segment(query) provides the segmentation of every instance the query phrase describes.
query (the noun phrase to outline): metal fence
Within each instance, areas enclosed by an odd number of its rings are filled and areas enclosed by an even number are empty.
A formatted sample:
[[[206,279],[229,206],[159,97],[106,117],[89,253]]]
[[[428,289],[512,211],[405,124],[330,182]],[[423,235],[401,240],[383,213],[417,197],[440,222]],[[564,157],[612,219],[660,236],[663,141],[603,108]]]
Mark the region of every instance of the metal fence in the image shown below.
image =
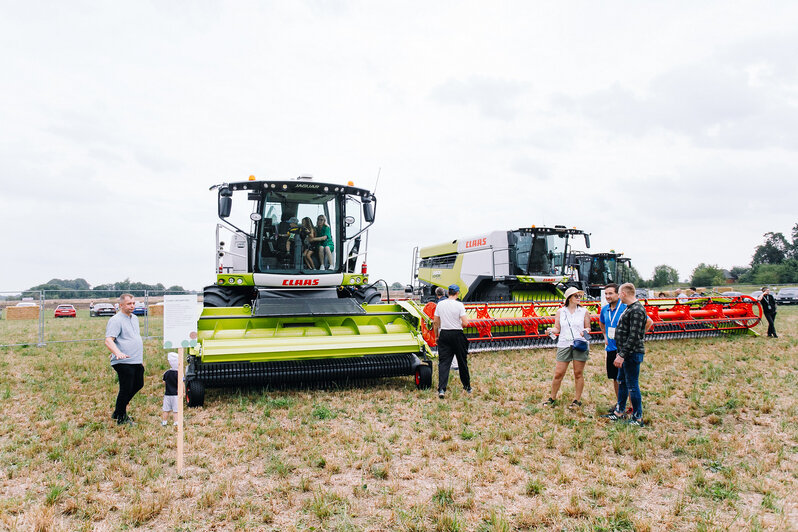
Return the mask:
[[[175,292],[140,290],[119,290],[109,291],[87,290],[42,290],[19,292],[0,292],[0,347],[31,345],[42,346],[52,343],[96,341],[104,339],[106,325],[109,317],[105,311],[96,316],[93,307],[98,304],[117,305],[120,294],[129,293],[133,295],[137,303],[136,313],[139,317],[142,338],[160,338],[163,334],[163,321],[162,304],[164,295],[198,294],[192,291]],[[56,309],[61,305],[71,305],[75,311],[75,316],[71,317],[71,310],[67,308],[68,317],[56,317]]]

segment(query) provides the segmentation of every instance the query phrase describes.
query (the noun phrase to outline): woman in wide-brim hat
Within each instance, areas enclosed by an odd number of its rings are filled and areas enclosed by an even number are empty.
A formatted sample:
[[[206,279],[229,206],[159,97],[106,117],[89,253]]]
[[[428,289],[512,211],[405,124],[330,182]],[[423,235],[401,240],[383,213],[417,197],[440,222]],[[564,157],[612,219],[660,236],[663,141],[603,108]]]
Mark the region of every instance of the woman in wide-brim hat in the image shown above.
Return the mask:
[[[590,315],[586,308],[579,303],[584,293],[575,287],[569,287],[564,294],[564,305],[556,312],[554,327],[546,331],[558,335],[555,372],[552,383],[550,396],[543,406],[554,406],[559,389],[570,362],[573,362],[573,367],[575,392],[574,399],[569,408],[577,408],[582,405],[581,398],[584,386],[584,368],[589,357],[589,350],[580,351],[574,348],[574,339],[583,339],[590,331]]]

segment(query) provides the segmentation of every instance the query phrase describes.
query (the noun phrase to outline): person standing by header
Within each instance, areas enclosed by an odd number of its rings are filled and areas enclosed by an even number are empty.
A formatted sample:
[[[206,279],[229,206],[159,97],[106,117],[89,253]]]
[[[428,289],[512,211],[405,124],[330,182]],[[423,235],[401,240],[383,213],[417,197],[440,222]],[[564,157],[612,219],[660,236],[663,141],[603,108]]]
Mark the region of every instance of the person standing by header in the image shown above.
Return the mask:
[[[639,371],[645,355],[644,337],[646,333],[653,325],[653,320],[648,316],[644,307],[637,299],[634,284],[625,282],[619,289],[621,302],[628,306],[620,318],[615,334],[615,338],[617,345],[617,352],[614,364],[620,370],[619,374],[620,382],[617,405],[614,412],[607,415],[607,418],[615,421],[623,419],[626,406],[627,394],[632,404],[633,412],[628,424],[643,427],[642,413],[643,415],[642,398],[639,386]]]
[[[558,334],[555,371],[551,386],[550,397],[542,404],[547,407],[552,407],[556,405],[556,398],[569,363],[573,360],[573,367],[575,391],[574,399],[570,405],[569,409],[576,409],[582,406],[581,398],[584,385],[584,368],[589,357],[589,351],[586,337],[590,331],[590,316],[586,309],[579,304],[584,292],[574,287],[569,287],[564,294],[564,305],[556,312],[554,327],[547,329],[547,334]]]
[[[144,367],[143,362],[144,349],[139,326],[138,318],[133,312],[135,308],[135,300],[131,294],[126,293],[119,296],[119,312],[109,319],[106,329],[105,345],[111,352],[110,358],[112,367],[118,375],[119,389],[112,418],[116,420],[118,425],[134,425],[133,419],[127,415],[127,406],[132,399],[143,386]]]
[[[618,370],[614,364],[617,352],[617,348],[615,340],[615,332],[621,316],[626,308],[626,305],[619,300],[618,285],[614,283],[610,283],[605,286],[604,292],[604,296],[607,302],[600,310],[599,325],[605,340],[606,362],[606,368],[607,378],[613,381],[614,391],[617,406],[619,389]],[[614,412],[614,407],[609,412]]]
[[[777,312],[777,307],[775,299],[768,287],[762,287],[762,293],[758,299],[762,307],[766,319],[768,323],[768,328],[767,333],[768,337],[778,338],[775,327],[775,320]]]
[[[443,399],[447,388],[452,360],[456,357],[458,362],[460,379],[466,393],[471,393],[470,376],[467,361],[468,341],[462,329],[469,324],[463,303],[457,300],[460,291],[459,287],[453,284],[448,287],[448,298],[437,304],[435,309],[433,322],[435,335],[437,339],[439,362],[439,381],[438,392],[439,398]]]

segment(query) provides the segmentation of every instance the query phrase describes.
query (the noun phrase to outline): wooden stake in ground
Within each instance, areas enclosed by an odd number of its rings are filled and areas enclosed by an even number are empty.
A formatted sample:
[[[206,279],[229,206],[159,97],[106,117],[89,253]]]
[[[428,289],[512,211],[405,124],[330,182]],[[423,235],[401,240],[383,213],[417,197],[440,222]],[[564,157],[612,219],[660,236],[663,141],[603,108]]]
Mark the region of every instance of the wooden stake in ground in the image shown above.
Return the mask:
[[[184,438],[183,423],[184,387],[184,351],[182,347],[178,349],[179,364],[178,369],[178,382],[177,399],[178,403],[177,424],[177,469],[178,475],[182,475],[183,471],[183,442]]]
[[[178,427],[177,436],[177,470],[179,476],[183,474],[183,441],[184,437],[183,412],[185,390],[184,375],[184,360],[185,352],[184,348],[197,346],[197,319],[198,315],[197,296],[193,294],[183,295],[164,295],[164,328],[163,345],[165,349],[177,348],[178,356],[178,388],[177,392],[178,410],[177,423]]]

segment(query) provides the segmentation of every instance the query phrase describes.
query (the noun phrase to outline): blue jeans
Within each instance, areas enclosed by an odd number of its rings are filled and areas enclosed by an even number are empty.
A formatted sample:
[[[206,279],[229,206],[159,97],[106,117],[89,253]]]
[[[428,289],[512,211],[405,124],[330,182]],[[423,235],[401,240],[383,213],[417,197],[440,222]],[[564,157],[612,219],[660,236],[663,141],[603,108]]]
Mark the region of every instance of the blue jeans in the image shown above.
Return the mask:
[[[633,410],[633,419],[642,420],[642,398],[639,386],[639,376],[640,366],[643,361],[644,353],[636,353],[626,357],[623,364],[618,373],[618,379],[620,382],[618,395],[619,399],[616,410],[620,412],[624,412],[626,407],[626,399],[628,394]]]

